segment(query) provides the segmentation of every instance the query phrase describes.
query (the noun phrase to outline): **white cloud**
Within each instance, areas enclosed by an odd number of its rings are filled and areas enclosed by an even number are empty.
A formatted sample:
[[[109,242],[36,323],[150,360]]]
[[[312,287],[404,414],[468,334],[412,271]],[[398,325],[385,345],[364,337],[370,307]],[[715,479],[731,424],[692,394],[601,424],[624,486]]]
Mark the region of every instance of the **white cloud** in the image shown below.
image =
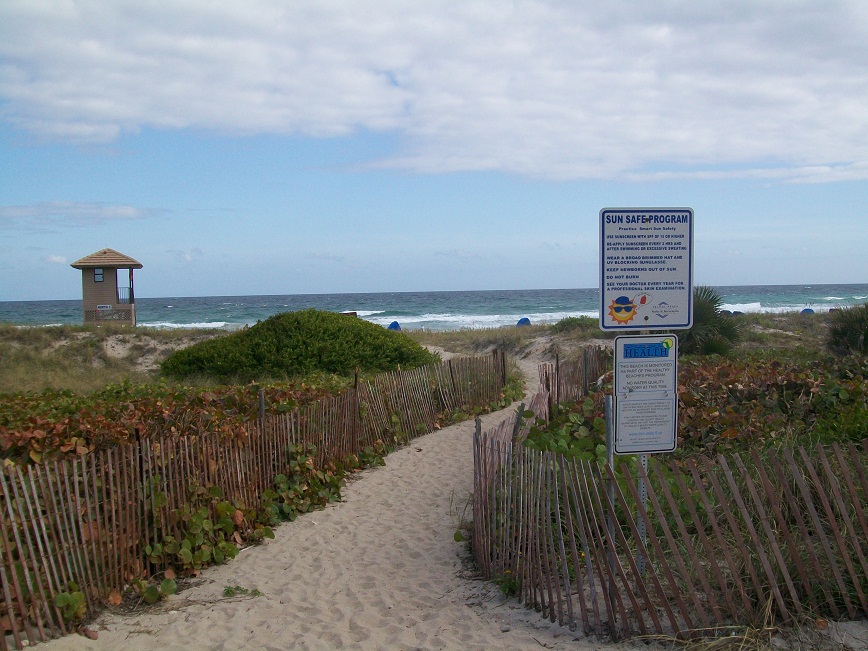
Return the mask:
[[[153,211],[146,210],[126,205],[63,201],[65,202],[44,202],[27,205],[0,206],[0,223],[5,222],[3,226],[40,230],[58,227],[77,227],[98,225],[112,221],[142,219],[151,215]]]
[[[67,257],[60,255],[49,255],[45,257],[45,261],[51,264],[58,264],[63,265],[67,263]]]
[[[138,1],[45,3],[32,0],[6,0],[0,7],[0,114],[10,123],[41,138],[73,142],[108,141],[143,128],[173,129],[198,128],[233,134],[279,133],[321,137],[343,136],[363,129],[398,134],[404,148],[378,165],[423,171],[500,170],[547,178],[653,178],[657,175],[757,177],[813,182],[868,178],[868,67],[857,63],[868,59],[868,5],[860,0],[805,2],[683,0],[664,3],[535,1],[508,3],[497,0],[368,3],[189,0],[171,3],[142,3]]]
[[[172,255],[177,262],[184,263],[190,263],[196,260],[202,259],[204,257],[204,253],[202,249],[198,247],[194,247],[190,251],[173,249],[171,250],[167,250],[166,253]]]

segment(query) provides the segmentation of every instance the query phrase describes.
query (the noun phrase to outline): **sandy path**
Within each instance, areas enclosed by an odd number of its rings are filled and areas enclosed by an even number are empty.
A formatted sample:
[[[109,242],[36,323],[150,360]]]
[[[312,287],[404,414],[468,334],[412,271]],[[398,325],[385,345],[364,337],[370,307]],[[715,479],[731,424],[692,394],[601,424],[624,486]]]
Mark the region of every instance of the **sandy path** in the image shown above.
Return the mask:
[[[472,569],[467,544],[453,541],[463,515],[469,520],[472,483],[472,421],[421,437],[388,457],[385,466],[363,472],[345,488],[343,501],[279,527],[275,539],[244,551],[232,562],[203,571],[200,584],[172,597],[153,610],[129,616],[105,614],[91,627],[100,634],[95,642],[77,635],[47,643],[45,649],[362,649],[588,649],[602,646],[541,619],[540,615],[502,596],[496,587],[478,580]],[[259,590],[263,596],[239,599],[222,597],[228,585]],[[483,427],[491,427],[507,415],[505,410],[485,417]]]

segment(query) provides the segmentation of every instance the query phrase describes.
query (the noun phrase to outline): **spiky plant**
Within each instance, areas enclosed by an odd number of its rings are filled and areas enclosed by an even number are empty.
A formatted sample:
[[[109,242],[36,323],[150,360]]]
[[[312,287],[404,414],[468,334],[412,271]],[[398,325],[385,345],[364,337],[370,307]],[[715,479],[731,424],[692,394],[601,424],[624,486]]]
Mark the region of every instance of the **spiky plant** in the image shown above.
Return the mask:
[[[736,320],[721,311],[723,300],[719,293],[713,288],[708,286],[698,286],[694,288],[693,300],[694,304],[692,328],[679,336],[679,346],[682,354],[695,354],[704,355],[719,354],[724,355],[728,353],[738,341],[740,337],[739,325]]]
[[[827,344],[830,349],[836,352],[844,354],[865,354],[868,349],[865,344],[868,339],[868,303],[853,306],[837,310],[831,313]]]

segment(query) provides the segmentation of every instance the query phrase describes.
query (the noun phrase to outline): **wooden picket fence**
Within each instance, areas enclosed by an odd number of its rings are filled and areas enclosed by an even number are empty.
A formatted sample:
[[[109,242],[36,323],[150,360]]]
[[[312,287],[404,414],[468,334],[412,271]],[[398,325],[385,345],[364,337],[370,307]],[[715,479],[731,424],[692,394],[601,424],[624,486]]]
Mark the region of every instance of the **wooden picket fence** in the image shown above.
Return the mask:
[[[103,450],[77,459],[34,466],[5,468],[0,474],[0,633],[0,650],[17,649],[66,634],[70,626],[54,599],[76,583],[85,598],[88,615],[100,609],[113,591],[122,592],[131,581],[162,569],[148,562],[144,547],[178,535],[177,510],[196,497],[192,492],[216,487],[224,499],[245,508],[257,506],[277,474],[286,473],[290,445],[315,444],[319,464],[341,460],[377,443],[399,445],[433,430],[440,417],[498,401],[506,380],[506,357],[496,352],[490,357],[454,359],[440,365],[380,375],[348,392],[284,414],[249,423],[244,436],[230,439],[216,434],[154,437]]]
[[[808,615],[836,618],[868,618],[868,442],[749,455],[667,462],[655,456],[646,475],[637,464],[609,466],[526,449],[520,443],[526,427],[514,417],[489,432],[476,434],[473,550],[483,574],[514,590],[523,602],[559,624],[614,639],[647,634],[687,637],[725,632],[727,626],[788,622]],[[530,406],[541,417],[547,412],[549,395],[543,390]],[[643,508],[637,484],[641,483],[647,492],[647,507]],[[647,540],[640,539],[639,522],[646,524]]]

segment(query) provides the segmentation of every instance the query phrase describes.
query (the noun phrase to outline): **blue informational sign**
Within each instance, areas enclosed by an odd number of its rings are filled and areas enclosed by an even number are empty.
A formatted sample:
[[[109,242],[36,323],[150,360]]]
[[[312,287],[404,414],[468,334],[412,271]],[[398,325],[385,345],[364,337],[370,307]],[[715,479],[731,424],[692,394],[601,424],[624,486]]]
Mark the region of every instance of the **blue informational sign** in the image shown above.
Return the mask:
[[[614,385],[615,400],[614,419],[614,450],[616,454],[644,454],[664,452],[672,452],[677,447],[677,361],[678,341],[676,335],[639,335],[615,337],[615,362]]]
[[[600,211],[600,328],[609,331],[660,330],[689,329],[693,324],[693,226],[694,216],[692,208],[613,208]]]

